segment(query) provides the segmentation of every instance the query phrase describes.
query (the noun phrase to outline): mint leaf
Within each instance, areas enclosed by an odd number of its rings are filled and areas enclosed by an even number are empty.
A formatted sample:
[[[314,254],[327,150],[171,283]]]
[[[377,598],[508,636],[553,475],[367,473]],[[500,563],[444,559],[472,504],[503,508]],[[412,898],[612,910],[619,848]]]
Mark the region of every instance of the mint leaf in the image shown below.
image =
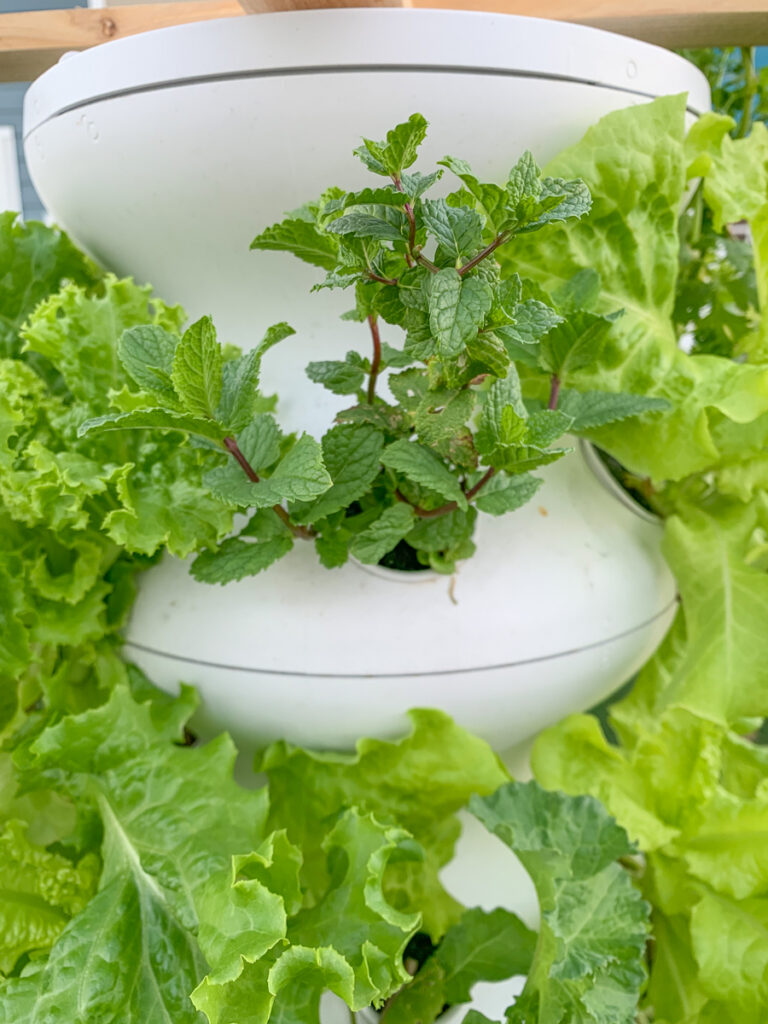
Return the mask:
[[[460,509],[466,509],[467,501],[457,479],[445,466],[441,459],[429,449],[419,444],[403,440],[398,440],[387,446],[381,456],[382,464],[400,473],[419,484],[433,491],[447,501],[455,501]]]
[[[350,235],[355,238],[400,241],[407,240],[409,227],[405,213],[397,207],[381,204],[371,204],[351,208],[351,211],[332,221],[327,230],[341,236]]]
[[[78,437],[93,434],[98,434],[118,430],[171,430],[194,435],[221,443],[225,433],[222,427],[212,420],[181,413],[177,413],[159,409],[138,409],[131,412],[108,414],[87,420],[78,426]]]
[[[206,315],[194,323],[185,331],[175,351],[171,376],[175,390],[186,410],[194,415],[206,418],[214,418],[222,391],[222,353],[211,318]]]
[[[508,198],[505,189],[495,184],[483,184],[472,174],[470,166],[466,161],[447,156],[438,162],[447,168],[462,181],[477,204],[486,221],[486,225],[494,234],[498,232],[504,219]]]
[[[320,361],[310,362],[306,368],[306,373],[310,380],[321,384],[333,393],[341,395],[355,394],[362,388],[365,377],[364,371],[361,367],[345,361],[333,360],[335,361]]]
[[[364,138],[363,145],[353,152],[375,173],[399,179],[403,170],[411,166],[416,160],[419,147],[426,136],[428,124],[421,114],[415,113],[410,116],[407,122],[398,125],[387,133],[386,142],[377,142]]]
[[[323,463],[321,446],[307,434],[303,434],[283,459],[278,464],[271,476],[256,483],[252,483],[245,478],[242,495],[248,499],[239,503],[258,508],[271,507],[285,500],[292,501],[308,501],[317,497],[331,487],[332,481]]]
[[[364,564],[377,564],[381,558],[395,547],[397,543],[405,537],[413,526],[415,515],[411,507],[404,503],[400,502],[385,509],[375,521],[354,539],[350,547],[350,553]]]
[[[562,378],[597,362],[610,330],[616,318],[615,316],[602,316],[578,310],[568,318],[550,329],[541,341],[541,364],[546,371]]]
[[[509,477],[503,473],[498,473],[489,480],[477,494],[474,503],[479,510],[492,515],[501,515],[519,508],[528,502],[536,493],[544,481],[539,478],[534,477],[527,473],[523,473]]]
[[[271,565],[290,551],[293,545],[291,537],[285,536],[258,543],[244,541],[237,538],[230,538],[224,541],[217,551],[204,551],[196,557],[190,569],[191,575],[200,582],[223,584],[257,574]]]
[[[221,423],[233,434],[237,434],[245,428],[253,416],[257,397],[261,361],[259,352],[254,349],[239,358],[222,363],[222,390],[220,400],[214,418]]]
[[[296,507],[291,510],[292,517],[296,523],[310,523],[347,508],[367,491],[380,472],[380,456],[385,442],[381,432],[370,426],[345,424],[333,428],[324,435],[322,443],[323,461],[333,482],[331,487],[308,507]]]
[[[179,338],[155,324],[147,324],[128,328],[120,337],[117,348],[119,358],[126,371],[140,388],[153,392],[173,406],[178,400],[171,376],[174,356]]]
[[[580,392],[562,389],[559,396],[558,409],[574,419],[570,429],[574,431],[585,431],[652,411],[665,411],[671,409],[671,403],[662,398],[624,393],[615,393],[592,391]]]
[[[423,200],[421,212],[425,226],[437,239],[441,247],[456,260],[466,256],[470,256],[481,247],[483,222],[479,214],[472,209],[449,207],[445,199]]]
[[[517,208],[538,199],[542,191],[542,184],[540,180],[540,169],[530,151],[526,150],[519,159],[510,172],[506,185],[508,202],[512,207]]]
[[[314,224],[301,219],[287,219],[282,222],[267,228],[253,239],[249,248],[253,249],[289,252],[306,262],[331,272],[335,268],[338,254],[338,242],[333,236],[319,230]]]
[[[449,268],[440,271],[431,277],[429,299],[429,324],[437,345],[439,354],[445,358],[455,358],[477,334],[492,306],[493,294],[491,287],[479,277],[462,278],[455,269]]]

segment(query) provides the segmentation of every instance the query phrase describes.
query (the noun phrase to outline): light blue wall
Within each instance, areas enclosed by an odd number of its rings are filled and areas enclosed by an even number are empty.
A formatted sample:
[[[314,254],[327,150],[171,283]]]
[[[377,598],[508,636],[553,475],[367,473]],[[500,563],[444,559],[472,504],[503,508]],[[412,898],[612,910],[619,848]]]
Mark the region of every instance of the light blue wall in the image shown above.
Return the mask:
[[[22,102],[28,83],[0,83],[0,125],[13,125],[16,131],[17,146],[20,156],[20,180],[24,212],[27,219],[37,219],[43,216],[43,208],[31,182],[23,157],[21,140]],[[0,0],[0,13],[40,9],[66,8],[76,6],[71,0]]]

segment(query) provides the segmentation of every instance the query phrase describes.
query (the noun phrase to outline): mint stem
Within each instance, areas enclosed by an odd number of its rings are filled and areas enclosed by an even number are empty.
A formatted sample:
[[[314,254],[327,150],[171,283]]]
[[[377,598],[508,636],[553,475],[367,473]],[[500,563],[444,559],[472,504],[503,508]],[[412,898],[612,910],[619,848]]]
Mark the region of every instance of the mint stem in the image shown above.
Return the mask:
[[[377,319],[375,315],[371,314],[367,319],[371,332],[373,344],[373,354],[368,384],[367,399],[369,405],[374,403],[376,383],[381,361],[381,341],[379,332]]]
[[[223,442],[224,446],[233,456],[251,481],[255,483],[260,482],[260,478],[251,466],[240,449],[234,437],[229,436],[224,438]]]
[[[239,447],[234,437],[228,436],[223,439],[223,445],[236,460],[250,480],[255,483],[260,482],[260,478],[252,467]],[[281,505],[277,504],[272,507],[274,511],[294,536],[308,539],[315,536],[315,531],[309,528],[293,525],[287,512]]]
[[[557,374],[553,374],[551,378],[551,383],[549,400],[548,405],[548,410],[556,410],[558,405],[561,382]]]
[[[460,275],[464,275],[493,253],[496,249],[510,239],[511,231],[505,231],[500,234],[487,246],[482,251],[457,270]]]
[[[419,518],[435,518],[457,509],[458,505],[454,500],[432,510],[426,510],[408,500],[399,489],[394,492],[398,500],[410,505]],[[493,477],[496,472],[495,467],[490,467],[483,476],[466,494],[467,501],[471,501],[488,481]]]

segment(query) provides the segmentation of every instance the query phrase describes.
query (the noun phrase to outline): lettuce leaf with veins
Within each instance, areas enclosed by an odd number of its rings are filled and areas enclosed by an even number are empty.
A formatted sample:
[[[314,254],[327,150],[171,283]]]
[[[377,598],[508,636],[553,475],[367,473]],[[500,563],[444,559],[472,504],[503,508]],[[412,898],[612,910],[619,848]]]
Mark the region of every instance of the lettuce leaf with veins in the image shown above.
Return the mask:
[[[385,880],[385,892],[393,905],[406,912],[423,908],[425,929],[437,940],[460,915],[461,907],[443,890],[436,873],[449,860],[461,829],[455,813],[466,804],[472,793],[490,793],[509,778],[505,769],[486,743],[466,732],[440,711],[411,710],[410,716],[412,732],[399,742],[366,739],[358,742],[355,755],[307,751],[282,742],[273,744],[262,755],[256,768],[267,773],[271,795],[270,827],[283,828],[304,853],[303,880],[310,893],[322,892],[327,884],[327,863],[321,847],[327,823],[351,806],[374,814],[378,820],[406,828],[425,849],[424,860],[391,862]]]
[[[105,704],[59,720],[16,751],[21,780],[27,793],[53,790],[76,801],[79,820],[66,845],[99,854],[103,864],[97,893],[62,930],[41,967],[0,985],[0,1020],[24,1019],[33,1024],[119,1024],[165,1019],[186,1024],[210,1022],[253,1024],[288,1020],[313,1022],[322,992],[332,988],[356,1009],[382,1002],[407,980],[402,951],[420,923],[418,912],[404,912],[389,904],[382,886],[389,861],[419,860],[424,854],[407,831],[352,807],[326,826],[319,843],[327,860],[326,885],[307,900],[300,884],[302,853],[282,830],[272,831],[267,824],[267,791],[242,788],[232,780],[235,749],[225,735],[201,747],[180,746],[184,725],[196,702],[188,688],[176,700],[160,694],[134,672],[134,694],[119,684]]]
[[[546,169],[548,173],[584,179],[594,198],[592,214],[576,223],[550,225],[534,238],[519,237],[508,253],[500,249],[500,259],[553,294],[579,273],[591,268],[599,274],[602,288],[593,308],[600,313],[623,312],[592,362],[573,371],[563,383],[581,390],[631,393],[668,399],[670,411],[647,414],[642,421],[629,420],[594,430],[589,435],[633,471],[658,481],[679,479],[717,465],[722,454],[713,429],[723,419],[740,427],[768,413],[768,369],[713,356],[689,356],[678,349],[673,317],[679,251],[678,218],[685,193],[687,171],[691,156],[685,147],[685,96],[679,95],[611,113],[589,129],[581,141],[563,152]]]
[[[759,1024],[764,1018],[768,973],[768,859],[764,838],[768,823],[768,750],[714,722],[682,708],[671,708],[658,715],[634,714],[632,704],[616,705],[613,721],[626,742],[620,747],[609,745],[594,717],[574,715],[540,735],[533,752],[533,771],[543,785],[573,793],[588,792],[599,798],[644,850],[645,864],[638,884],[653,906],[654,947],[649,986],[643,1005],[658,1020],[688,1024],[720,1021]]]
[[[683,707],[724,726],[733,725],[745,718],[768,716],[768,586],[768,577],[762,567],[749,564],[747,558],[759,520],[757,506],[722,500],[706,511],[689,505],[668,520],[662,549],[676,579],[683,602],[668,638],[642,670],[630,695],[613,710],[617,721],[644,719],[650,728],[655,717],[668,707]]]

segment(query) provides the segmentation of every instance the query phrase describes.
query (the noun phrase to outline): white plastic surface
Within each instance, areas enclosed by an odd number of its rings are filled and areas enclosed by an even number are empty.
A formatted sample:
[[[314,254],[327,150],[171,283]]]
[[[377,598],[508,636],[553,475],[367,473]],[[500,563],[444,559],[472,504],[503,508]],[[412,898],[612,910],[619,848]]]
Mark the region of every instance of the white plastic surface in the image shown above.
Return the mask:
[[[368,342],[362,326],[336,319],[351,305],[349,293],[308,293],[324,273],[283,253],[248,252],[252,236],[333,183],[355,188],[371,178],[351,153],[363,135],[376,138],[417,109],[431,122],[419,167],[429,169],[447,153],[469,159],[479,176],[502,181],[525,147],[543,164],[605,113],[662,93],[689,90],[692,110],[708,106],[708,87],[697,69],[669,52],[634,40],[578,26],[511,16],[444,11],[338,10],[255,16],[166,29],[105,44],[64,61],[31,86],[25,104],[26,154],[32,177],[49,210],[97,259],[121,272],[152,283],[164,300],[181,303],[193,318],[212,312],[222,338],[250,348],[269,324],[288,319],[298,334],[271,352],[264,364],[263,387],[281,394],[280,417],[292,429],[323,430],[345,401],[306,380],[302,367],[311,359],[333,359]],[[399,331],[388,327],[384,340],[397,344]],[[440,187],[453,188],[447,175]]]
[[[226,727],[246,749],[279,738],[314,747],[348,749],[362,736],[393,737],[405,733],[409,707],[438,707],[503,752],[570,711],[587,708],[626,680],[650,654],[669,625],[675,605],[675,583],[659,551],[660,526],[622,504],[596,477],[579,450],[541,472],[546,482],[528,507],[501,518],[480,515],[476,531],[477,553],[461,566],[454,580],[430,573],[403,573],[350,563],[331,572],[319,565],[312,544],[299,543],[285,559],[258,576],[221,587],[194,582],[184,562],[168,558],[141,578],[139,596],[128,628],[126,654],[162,686],[173,690],[180,679],[198,687],[204,706],[197,723],[205,736]]]

